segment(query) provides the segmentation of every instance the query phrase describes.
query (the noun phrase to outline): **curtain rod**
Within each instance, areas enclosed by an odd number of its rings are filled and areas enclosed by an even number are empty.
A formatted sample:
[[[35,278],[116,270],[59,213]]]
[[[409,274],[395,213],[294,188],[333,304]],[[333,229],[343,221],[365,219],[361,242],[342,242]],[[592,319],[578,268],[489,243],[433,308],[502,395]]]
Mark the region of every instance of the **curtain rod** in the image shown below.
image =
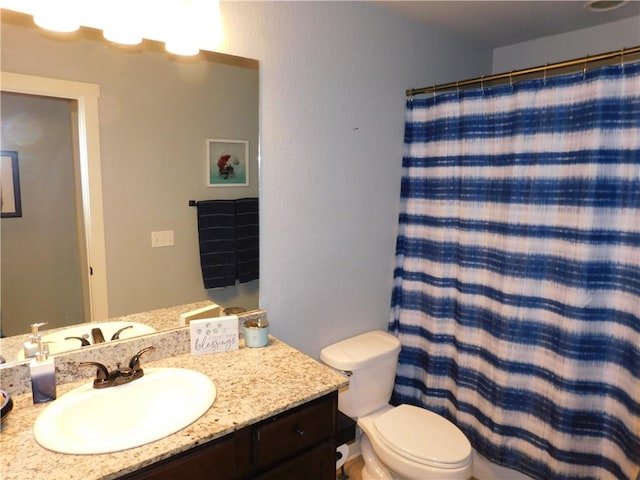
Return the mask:
[[[580,65],[584,65],[586,71],[587,63],[614,58],[620,56],[624,62],[624,56],[640,53],[640,46],[636,46],[606,53],[595,55],[534,67],[491,75],[479,77],[471,79],[415,89],[406,89],[406,96],[408,97],[421,94],[432,93],[434,94],[439,91],[448,90],[486,82],[509,78],[540,72],[562,68]]]

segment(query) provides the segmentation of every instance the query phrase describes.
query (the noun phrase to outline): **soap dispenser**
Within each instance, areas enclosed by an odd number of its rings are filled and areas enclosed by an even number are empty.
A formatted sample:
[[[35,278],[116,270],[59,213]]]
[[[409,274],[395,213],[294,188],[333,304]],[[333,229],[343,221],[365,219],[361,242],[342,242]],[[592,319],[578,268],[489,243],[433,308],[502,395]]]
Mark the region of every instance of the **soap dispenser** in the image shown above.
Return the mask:
[[[30,368],[33,400],[34,404],[48,402],[56,399],[56,390],[55,367],[53,358],[49,358],[47,348],[40,336],[38,339],[38,352],[30,364]]]
[[[24,357],[27,358],[33,358],[37,355],[40,350],[39,349],[38,343],[41,338],[39,331],[40,327],[47,325],[45,321],[44,323],[37,323],[31,324],[31,333],[27,341],[23,343]],[[44,347],[48,356],[48,345],[45,344]]]

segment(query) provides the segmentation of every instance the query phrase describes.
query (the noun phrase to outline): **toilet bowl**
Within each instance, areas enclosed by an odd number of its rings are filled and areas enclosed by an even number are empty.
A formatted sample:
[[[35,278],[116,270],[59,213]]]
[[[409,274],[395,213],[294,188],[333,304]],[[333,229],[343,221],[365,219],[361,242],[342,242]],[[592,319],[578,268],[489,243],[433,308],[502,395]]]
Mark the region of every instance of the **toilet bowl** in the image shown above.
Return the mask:
[[[397,338],[383,331],[371,331],[336,343],[322,349],[320,357],[323,362],[335,368],[350,373],[349,387],[339,393],[339,409],[356,420],[363,433],[360,442],[364,465],[362,473],[364,480],[394,479],[399,480],[467,480],[472,475],[472,450],[468,439],[452,422],[426,409],[409,405],[392,406],[388,404],[392,392],[400,346]]]
[[[389,406],[373,414],[358,419],[358,426],[362,429],[361,448],[364,459],[367,448],[371,449],[380,465],[372,468],[365,462],[362,478],[379,479],[419,479],[466,480],[472,475],[472,450],[470,444],[464,435],[455,425],[444,418],[423,408],[407,405],[395,407]]]

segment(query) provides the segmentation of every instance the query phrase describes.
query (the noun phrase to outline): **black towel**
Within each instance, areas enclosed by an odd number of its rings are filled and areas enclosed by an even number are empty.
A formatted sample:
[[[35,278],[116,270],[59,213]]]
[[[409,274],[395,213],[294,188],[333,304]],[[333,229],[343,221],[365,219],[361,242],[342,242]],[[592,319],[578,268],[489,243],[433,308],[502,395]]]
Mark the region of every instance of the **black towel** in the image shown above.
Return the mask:
[[[258,198],[243,198],[235,201],[237,256],[237,278],[240,283],[244,283],[259,278],[259,225]]]
[[[212,200],[210,201],[201,201],[197,202],[200,258],[203,279],[205,288],[213,288],[234,285],[237,277],[236,230],[235,200]]]

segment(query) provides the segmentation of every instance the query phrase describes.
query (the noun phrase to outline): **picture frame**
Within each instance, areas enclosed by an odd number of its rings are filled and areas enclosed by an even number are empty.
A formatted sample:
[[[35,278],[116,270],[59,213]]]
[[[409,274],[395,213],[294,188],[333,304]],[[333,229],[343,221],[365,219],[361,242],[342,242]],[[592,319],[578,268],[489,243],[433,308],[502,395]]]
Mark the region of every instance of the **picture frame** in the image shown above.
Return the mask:
[[[22,217],[19,168],[18,152],[2,150],[0,160],[0,218]]]
[[[207,187],[234,187],[249,186],[249,173],[248,150],[249,142],[244,140],[216,139],[207,139]]]

